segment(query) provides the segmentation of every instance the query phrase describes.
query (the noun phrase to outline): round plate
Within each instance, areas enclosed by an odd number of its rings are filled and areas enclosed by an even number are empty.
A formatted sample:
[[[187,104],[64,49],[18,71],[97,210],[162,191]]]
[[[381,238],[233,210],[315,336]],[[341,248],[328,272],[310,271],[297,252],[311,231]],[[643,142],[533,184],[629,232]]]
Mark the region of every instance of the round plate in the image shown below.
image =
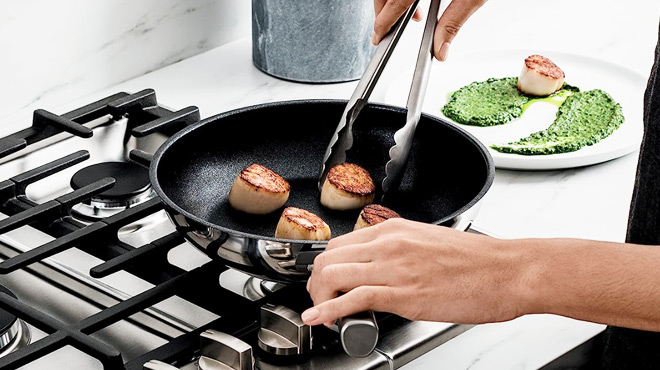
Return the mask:
[[[539,54],[548,57],[566,73],[565,82],[586,91],[598,88],[607,92],[622,106],[625,121],[613,134],[597,143],[574,152],[548,155],[525,155],[501,153],[489,148],[496,166],[504,169],[543,170],[569,168],[590,165],[610,160],[638,150],[643,134],[643,97],[647,79],[638,73],[618,65],[594,58],[566,53],[545,51],[508,50],[504,51],[457,54],[451,56],[448,61],[441,63],[434,60],[423,108],[424,112],[444,118],[471,133],[488,147],[492,144],[511,142],[527,136],[534,132],[546,129],[555,119],[557,106],[544,102],[533,102],[520,118],[502,125],[489,127],[479,127],[459,124],[445,117],[441,111],[452,92],[475,81],[483,81],[491,77],[517,77],[521,72],[524,60],[528,55]],[[395,78],[386,90],[385,103],[405,107],[413,71],[409,70]]]

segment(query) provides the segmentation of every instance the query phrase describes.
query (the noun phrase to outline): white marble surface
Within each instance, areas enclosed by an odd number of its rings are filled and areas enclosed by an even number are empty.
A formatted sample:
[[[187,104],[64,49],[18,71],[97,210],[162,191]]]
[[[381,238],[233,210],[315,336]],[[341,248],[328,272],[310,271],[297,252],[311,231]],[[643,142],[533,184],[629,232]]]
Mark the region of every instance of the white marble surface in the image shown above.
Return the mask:
[[[3,1],[0,13],[0,47],[2,58],[0,62],[0,119],[8,119],[22,109],[33,109],[44,104],[61,104],[208,50],[245,35],[251,31],[251,5],[249,0],[146,0],[135,1],[123,0],[99,1],[69,0],[54,1],[43,0]]]
[[[618,0],[560,0],[542,3],[525,0],[494,0],[487,3],[465,26],[454,42],[451,53],[480,50],[507,49],[555,50],[591,56],[613,62],[647,76],[652,64],[655,43],[657,39],[660,4],[655,0],[622,1]],[[633,183],[637,158],[635,153],[609,162],[587,167],[560,171],[497,171],[495,182],[485,198],[475,225],[503,237],[576,237],[616,241],[624,240],[627,215]],[[348,98],[356,83],[320,85],[297,84],[269,77],[252,66],[250,37],[247,32],[243,38],[205,53],[89,95],[84,98],[62,104],[58,90],[44,93],[41,108],[61,113],[117,91],[133,92],[146,88],[155,88],[160,102],[176,109],[189,105],[199,106],[203,117],[240,107],[270,101],[310,98]],[[604,326],[551,315],[532,315],[503,323],[480,325],[408,365],[407,369],[536,369],[601,331]],[[389,80],[413,65],[415,44],[422,28],[419,24],[409,27],[371,100],[382,101]],[[25,108],[1,122],[0,134],[28,125],[31,109]],[[7,59],[0,61],[0,72],[8,73]],[[66,65],[54,71],[66,72]],[[11,95],[5,88],[3,94]]]

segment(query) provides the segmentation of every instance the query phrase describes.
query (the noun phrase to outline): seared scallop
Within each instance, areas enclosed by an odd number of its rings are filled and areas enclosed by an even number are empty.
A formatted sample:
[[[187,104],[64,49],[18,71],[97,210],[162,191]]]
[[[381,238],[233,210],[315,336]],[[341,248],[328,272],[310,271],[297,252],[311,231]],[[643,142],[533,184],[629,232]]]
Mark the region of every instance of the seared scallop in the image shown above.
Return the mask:
[[[252,164],[241,171],[235,180],[229,193],[228,199],[231,206],[236,209],[251,214],[265,214],[273,212],[284,205],[288,199],[290,191],[290,185],[283,177],[264,166],[259,164]]]
[[[329,240],[331,236],[331,232],[330,228],[320,217],[313,213],[303,209],[294,207],[286,207],[283,211],[276,228],[275,234],[275,238],[299,240]]]
[[[322,187],[320,200],[322,205],[335,210],[341,210],[358,209],[373,202],[376,188],[373,180],[368,171],[362,167],[358,165],[350,163],[341,163],[331,168]]]
[[[558,90],[563,86],[565,75],[563,71],[553,62],[548,58],[538,55],[531,55],[525,59],[524,66],[518,79],[517,86],[520,91],[528,95],[541,96],[546,96],[551,94]]]
[[[375,225],[385,221],[386,220],[392,218],[397,218],[401,217],[398,213],[388,208],[381,205],[375,204],[369,204],[364,207],[360,213],[353,229],[356,230]]]

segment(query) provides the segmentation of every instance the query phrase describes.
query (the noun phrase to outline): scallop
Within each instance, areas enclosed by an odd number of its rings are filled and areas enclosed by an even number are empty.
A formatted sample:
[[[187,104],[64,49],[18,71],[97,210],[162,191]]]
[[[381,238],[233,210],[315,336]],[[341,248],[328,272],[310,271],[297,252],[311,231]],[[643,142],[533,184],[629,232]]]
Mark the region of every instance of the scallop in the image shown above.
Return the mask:
[[[263,165],[254,163],[247,167],[240,172],[234,181],[229,193],[228,199],[231,206],[236,209],[251,214],[268,214],[282,207],[288,201],[290,190],[290,184],[281,176]]]
[[[563,71],[553,62],[548,58],[538,55],[531,55],[525,59],[523,68],[517,82],[518,89],[525,94],[537,96],[547,96],[557,91],[563,86],[565,75]]]
[[[385,221],[391,218],[397,218],[401,217],[399,214],[387,207],[377,204],[369,204],[364,207],[360,213],[355,224],[354,230],[358,230],[367,227],[373,226],[380,223]]]
[[[329,240],[331,236],[331,230],[328,224],[325,223],[321,217],[307,210],[294,207],[286,207],[283,211],[276,228],[275,235],[276,238],[297,240],[316,240],[318,241]]]
[[[367,170],[357,164],[347,163],[341,163],[331,168],[322,187],[320,200],[321,204],[328,208],[335,210],[344,210],[359,209],[373,202],[376,188],[373,179]]]

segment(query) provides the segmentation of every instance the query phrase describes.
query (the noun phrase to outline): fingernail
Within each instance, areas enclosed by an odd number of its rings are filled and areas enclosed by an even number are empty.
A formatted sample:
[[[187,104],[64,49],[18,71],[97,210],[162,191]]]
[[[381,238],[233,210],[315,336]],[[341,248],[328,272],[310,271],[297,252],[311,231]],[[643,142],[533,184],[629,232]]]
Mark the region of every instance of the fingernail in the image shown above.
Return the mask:
[[[371,41],[373,45],[377,45],[378,43],[377,37],[375,32],[373,32],[371,36]]]
[[[334,326],[335,322],[336,321],[330,321],[332,322],[327,322],[322,325],[326,326],[328,328],[332,328]]]
[[[311,282],[311,280],[308,280],[306,285],[306,289],[309,293]]]
[[[445,61],[447,58],[449,50],[450,44],[449,42],[444,42],[441,46],[441,47],[438,53],[438,59],[441,61]]]
[[[303,322],[308,323],[313,321],[319,317],[320,313],[318,309],[314,307],[308,309],[302,313],[301,318]]]

